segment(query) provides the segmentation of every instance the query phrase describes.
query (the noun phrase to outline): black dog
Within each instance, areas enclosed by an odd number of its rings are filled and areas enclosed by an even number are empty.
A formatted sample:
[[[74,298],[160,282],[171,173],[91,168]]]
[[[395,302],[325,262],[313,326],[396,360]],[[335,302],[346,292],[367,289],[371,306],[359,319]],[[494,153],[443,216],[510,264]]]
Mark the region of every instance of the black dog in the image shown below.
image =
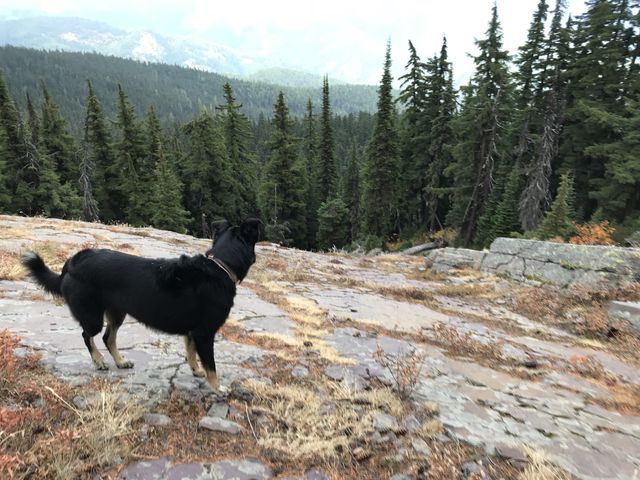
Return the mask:
[[[237,284],[244,279],[255,260],[254,246],[258,239],[259,219],[248,219],[239,226],[232,226],[225,220],[213,223],[214,238],[212,247],[205,254],[191,257],[184,255],[177,259],[148,259],[104,249],[90,249],[82,250],[66,261],[60,275],[51,271],[37,254],[31,252],[22,257],[22,262],[40,286],[50,293],[64,298],[73,316],[80,324],[83,330],[82,337],[98,370],[108,369],[96,347],[93,337],[102,331],[105,314],[107,323],[103,341],[119,368],[132,368],[133,363],[122,358],[116,347],[116,335],[127,314],[150,327],[167,333],[184,335],[188,362],[195,376],[206,376],[208,383],[214,390],[219,391],[213,348],[215,334],[226,320],[233,304]],[[205,370],[198,368],[196,351]]]

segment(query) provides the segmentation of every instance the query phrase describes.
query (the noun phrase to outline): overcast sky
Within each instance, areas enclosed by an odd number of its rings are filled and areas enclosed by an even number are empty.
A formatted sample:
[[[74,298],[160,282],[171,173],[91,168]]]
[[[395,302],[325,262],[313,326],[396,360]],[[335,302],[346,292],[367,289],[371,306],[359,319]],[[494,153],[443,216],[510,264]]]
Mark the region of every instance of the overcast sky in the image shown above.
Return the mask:
[[[391,39],[394,75],[402,74],[407,58],[407,41],[412,41],[422,59],[426,59],[439,51],[443,35],[446,35],[456,78],[464,83],[474,69],[468,54],[476,54],[474,39],[482,38],[487,27],[493,0],[427,0],[393,1],[373,0],[362,1],[330,0],[308,2],[297,0],[224,0],[103,0],[98,2],[82,0],[0,0],[0,17],[13,18],[34,15],[52,15],[75,16],[102,21],[124,29],[153,31],[161,34],[178,36],[196,41],[208,40],[233,48],[250,55],[272,58],[314,73],[325,73],[350,82],[378,84],[380,78],[386,41]],[[498,13],[503,29],[505,47],[513,54],[524,41],[530,21],[539,0],[498,0]],[[583,0],[568,0],[568,11],[576,16],[584,10]]]

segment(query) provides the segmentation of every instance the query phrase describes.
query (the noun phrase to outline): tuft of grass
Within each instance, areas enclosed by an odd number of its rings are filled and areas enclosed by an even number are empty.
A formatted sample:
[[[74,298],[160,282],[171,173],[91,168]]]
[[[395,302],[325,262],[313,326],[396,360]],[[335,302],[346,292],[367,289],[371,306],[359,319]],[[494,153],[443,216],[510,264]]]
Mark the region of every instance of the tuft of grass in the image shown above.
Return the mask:
[[[527,465],[518,477],[518,480],[571,480],[571,476],[552,463],[545,452],[527,447],[524,448],[525,453],[529,459],[529,463]]]
[[[26,277],[26,272],[22,266],[18,254],[2,251],[0,254],[0,280],[8,280],[12,281],[21,280]]]
[[[373,355],[374,359],[384,368],[388,370],[392,377],[394,382],[394,386],[402,400],[409,400],[416,388],[427,356],[425,352],[414,349],[407,352],[392,354],[385,352],[379,344]]]
[[[484,343],[474,338],[473,333],[469,331],[461,333],[454,327],[441,322],[436,322],[433,327],[433,340],[438,344],[442,346],[452,353],[469,356],[473,358],[483,358],[498,361],[503,361],[504,357],[501,344],[500,342],[492,342]]]
[[[485,298],[495,296],[496,293],[494,285],[483,283],[484,284],[472,283],[467,284],[457,285],[446,285],[437,288],[435,292],[438,295],[453,297],[483,297]]]
[[[260,415],[264,420],[260,422],[256,432],[258,443],[262,448],[295,459],[328,461],[348,453],[353,454],[353,448],[357,440],[373,432],[372,419],[376,412],[383,411],[397,415],[402,412],[403,406],[397,397],[391,390],[383,388],[362,392],[356,392],[350,389],[346,385],[326,382],[312,389],[291,385],[269,385],[247,379],[243,385],[252,392],[252,404],[249,408],[254,415]],[[328,395],[319,395],[317,390],[321,390]],[[334,407],[329,410],[325,408],[328,403]]]

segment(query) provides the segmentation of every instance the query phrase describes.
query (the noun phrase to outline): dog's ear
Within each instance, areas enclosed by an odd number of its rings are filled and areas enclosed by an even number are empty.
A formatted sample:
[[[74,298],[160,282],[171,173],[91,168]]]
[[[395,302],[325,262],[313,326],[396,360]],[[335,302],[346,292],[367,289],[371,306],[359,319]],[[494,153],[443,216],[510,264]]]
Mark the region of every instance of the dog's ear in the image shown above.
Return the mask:
[[[259,226],[262,222],[258,219],[254,218],[247,218],[240,226],[240,235],[248,241],[255,243],[258,241],[259,235]]]
[[[231,224],[226,220],[218,220],[211,223],[212,237],[214,241],[217,237],[218,237],[225,231],[229,228]]]

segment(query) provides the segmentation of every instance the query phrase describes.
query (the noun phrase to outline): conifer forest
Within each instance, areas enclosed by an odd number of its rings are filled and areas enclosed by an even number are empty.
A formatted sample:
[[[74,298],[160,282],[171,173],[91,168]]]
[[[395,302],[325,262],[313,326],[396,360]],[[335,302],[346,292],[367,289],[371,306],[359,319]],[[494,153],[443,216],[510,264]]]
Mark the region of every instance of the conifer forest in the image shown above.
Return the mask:
[[[413,45],[390,45],[379,55],[384,70],[378,87],[331,86],[326,76],[321,89],[283,89],[169,66],[161,67],[98,55],[40,51],[11,47],[0,47],[0,212],[148,226],[206,236],[208,222],[221,217],[237,222],[250,215],[262,218],[265,239],[300,248],[324,251],[333,248],[392,248],[432,240],[476,248],[487,247],[498,235],[568,240],[585,225],[600,226],[620,245],[640,234],[640,0],[587,0],[585,13],[573,19],[566,12],[565,0],[540,0],[532,15],[525,43],[512,53],[504,48],[499,10],[494,6],[483,37],[476,40],[473,74],[466,84],[456,86],[446,38],[430,52],[418,52]],[[207,75],[211,91],[200,90],[197,98],[171,87],[170,76],[183,76],[182,84]],[[409,59],[399,80],[391,75],[391,48],[408,48]],[[120,68],[138,81],[105,82],[109,68]]]

